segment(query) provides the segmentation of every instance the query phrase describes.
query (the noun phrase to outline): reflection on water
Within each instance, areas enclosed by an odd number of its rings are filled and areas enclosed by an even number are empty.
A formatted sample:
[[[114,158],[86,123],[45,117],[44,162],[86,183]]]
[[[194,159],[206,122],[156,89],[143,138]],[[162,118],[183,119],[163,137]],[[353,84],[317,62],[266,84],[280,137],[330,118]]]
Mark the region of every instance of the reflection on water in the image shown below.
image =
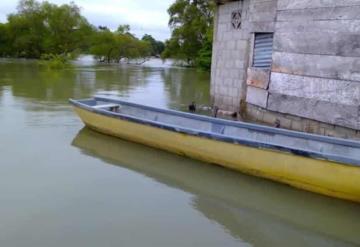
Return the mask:
[[[96,93],[103,93],[112,94],[136,102],[144,103],[155,106],[185,110],[187,105],[195,100],[199,105],[209,105],[209,73],[188,69],[163,66],[161,62],[157,60],[150,62],[146,65],[142,66],[132,65],[114,65],[94,64],[87,62],[77,62],[75,69],[59,70],[49,70],[45,68],[39,67],[35,61],[20,62],[12,60],[3,60],[0,60],[0,88],[6,86],[11,86],[12,95],[38,101],[64,102],[71,98],[77,98],[90,97]]]
[[[98,64],[87,58],[76,62],[73,69],[54,71],[39,67],[35,61],[0,59],[0,242],[3,247],[31,247],[44,246],[51,247],[74,246],[80,247],[117,246],[278,246],[360,246],[360,206],[355,204],[305,192],[265,180],[247,176],[221,168],[99,134],[83,128],[83,124],[73,112],[68,103],[68,98],[85,98],[97,93],[113,94],[128,100],[161,107],[185,110],[190,102],[195,101],[201,105],[209,105],[209,74],[196,70],[172,67],[158,60],[149,62],[143,66]]]
[[[145,175],[162,183],[193,194],[192,205],[205,216],[220,225],[235,238],[243,240],[256,246],[355,246],[360,244],[360,236],[358,230],[360,226],[360,222],[353,219],[360,219],[360,213],[358,205],[337,200],[294,189],[287,186],[244,175],[221,168],[160,151],[138,144],[128,142],[100,134],[84,127],[77,135],[72,144],[80,149],[84,154],[101,159],[107,163],[129,169]]]

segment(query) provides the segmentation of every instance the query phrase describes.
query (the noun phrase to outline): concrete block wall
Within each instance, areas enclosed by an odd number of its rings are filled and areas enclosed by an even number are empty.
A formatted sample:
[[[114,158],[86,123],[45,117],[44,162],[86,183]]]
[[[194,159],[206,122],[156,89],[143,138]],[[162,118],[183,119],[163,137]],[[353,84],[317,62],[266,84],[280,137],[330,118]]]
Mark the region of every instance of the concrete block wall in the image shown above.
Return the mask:
[[[242,11],[244,7],[244,3],[241,1],[237,1],[218,6],[215,16],[215,23],[214,38],[211,81],[211,94],[213,98],[214,104],[222,109],[234,112],[239,111],[241,98],[246,90],[244,79],[246,76],[246,70],[248,58],[248,44],[246,34],[248,34],[241,29],[233,29],[231,22],[231,15],[233,11]]]
[[[244,0],[242,1],[231,1],[218,6],[215,21],[212,67],[211,92],[214,104],[224,110],[232,112],[239,112],[241,102],[245,102],[248,94],[255,95],[259,97],[266,95],[266,98],[251,100],[251,96],[248,97],[252,103],[260,101],[262,107],[267,101],[267,93],[257,89],[257,84],[246,86],[248,68],[251,66],[251,54],[253,34],[256,32],[274,32],[277,7],[277,0]],[[242,16],[240,29],[234,29],[231,24],[231,14],[235,11],[240,11]],[[255,88],[247,90],[249,86]]]
[[[271,123],[275,119],[284,116],[294,116],[288,128],[297,129],[296,125],[306,126],[309,121],[318,122],[317,133],[325,132],[319,129],[330,129],[333,133],[342,128],[348,130],[360,130],[360,0],[329,0],[325,1],[315,0],[311,1],[295,0],[241,0],[239,1],[221,1],[226,3],[218,6],[215,26],[211,88],[214,104],[224,110],[231,111],[240,111],[240,102],[244,102],[249,106],[241,109],[243,113],[251,118],[263,115],[252,109],[261,109],[269,113],[265,117],[261,117],[261,121]],[[267,71],[260,71],[251,67],[252,61],[253,37],[256,32],[274,32],[273,59],[271,70]],[[233,29],[231,25],[231,12],[241,9],[242,17],[242,24],[240,29]],[[283,123],[290,123],[285,119]],[[306,131],[305,126],[302,130]]]

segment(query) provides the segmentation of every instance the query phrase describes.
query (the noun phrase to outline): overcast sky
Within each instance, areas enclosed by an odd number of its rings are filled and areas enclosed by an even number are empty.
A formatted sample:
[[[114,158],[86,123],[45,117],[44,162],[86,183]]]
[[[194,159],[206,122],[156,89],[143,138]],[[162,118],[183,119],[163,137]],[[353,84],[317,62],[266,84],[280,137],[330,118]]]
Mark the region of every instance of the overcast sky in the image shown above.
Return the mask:
[[[168,19],[167,8],[176,0],[73,0],[77,5],[81,7],[82,13],[88,20],[92,24],[96,26],[102,25],[110,28],[111,29],[116,29],[119,24],[130,24],[133,33],[140,37],[146,33],[150,34],[159,40],[164,40],[170,37],[170,31],[168,27]],[[6,22],[7,15],[15,12],[18,1],[16,0],[0,0],[0,22]],[[59,4],[68,3],[71,1],[63,0],[49,0],[49,2]]]

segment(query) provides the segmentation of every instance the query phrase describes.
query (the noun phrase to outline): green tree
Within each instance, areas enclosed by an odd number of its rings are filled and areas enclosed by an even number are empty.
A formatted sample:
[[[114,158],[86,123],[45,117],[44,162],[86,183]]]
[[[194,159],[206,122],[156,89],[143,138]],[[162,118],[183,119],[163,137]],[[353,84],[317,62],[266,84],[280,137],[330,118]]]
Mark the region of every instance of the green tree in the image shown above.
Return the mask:
[[[6,24],[0,23],[0,56],[2,56],[3,57],[8,55],[9,53],[9,41],[8,26]]]
[[[114,34],[108,29],[100,29],[93,37],[93,43],[90,49],[90,53],[92,54],[101,61],[107,61],[109,64],[114,57],[113,54],[116,48],[116,42]]]
[[[17,12],[8,16],[7,29],[8,40],[7,55],[19,57],[34,58],[40,58],[42,54],[66,55],[80,49],[85,49],[89,47],[88,37],[95,30],[80,13],[80,8],[73,3],[61,5],[60,6],[46,2],[40,2],[33,0],[21,0],[18,5]]]
[[[59,5],[53,4],[46,1],[41,2],[36,0],[21,0],[18,4],[16,13],[8,15],[7,23],[0,24],[0,56],[5,56],[31,58],[40,58],[46,61],[41,64],[53,64],[55,68],[68,64],[68,60],[81,52],[89,53],[93,54],[102,61],[111,62],[119,62],[122,58],[131,59],[145,58],[151,55],[151,45],[148,41],[140,40],[130,33],[130,25],[120,25],[117,30],[113,32],[105,26],[93,27],[81,14],[80,8],[74,3]]]
[[[212,47],[213,33],[213,29],[212,27],[207,30],[207,31],[203,46],[201,48],[198,53],[198,55],[196,59],[196,65],[206,70],[210,70],[211,69],[212,53]]]
[[[151,48],[151,55],[154,56],[159,56],[164,50],[165,49],[165,45],[162,41],[158,41],[154,39],[151,35],[147,34],[145,34],[142,38],[142,40],[148,42],[150,44]]]
[[[117,33],[122,34],[130,34],[130,25],[126,25],[128,24],[124,25],[119,25],[117,29]]]
[[[78,6],[73,3],[58,6],[47,2],[42,3],[42,10],[46,18],[44,23],[47,28],[48,32],[44,40],[45,49],[55,54],[71,53],[79,49],[86,50],[90,44],[87,38],[91,35],[93,28],[81,14]]]
[[[44,24],[44,20],[45,18],[41,10],[41,7],[39,3],[33,0],[23,0],[19,2],[17,9],[19,11],[15,14],[10,14],[8,17],[8,23],[9,39],[12,47],[10,49],[11,55],[20,57],[39,58],[42,52],[44,52],[43,45],[43,38],[46,33],[46,28]]]
[[[191,66],[197,65],[202,66],[206,64],[207,69],[209,61],[206,61],[211,55],[212,38],[210,34],[213,27],[213,15],[214,5],[213,1],[201,0],[176,0],[170,7],[168,10],[170,16],[169,25],[172,30],[171,38],[166,42],[164,51],[162,55],[165,59],[170,57],[186,61]]]
[[[149,56],[151,51],[150,45],[148,42],[140,40],[130,33],[130,27],[127,25],[120,25],[118,29],[114,32],[112,32],[108,29],[98,29],[96,34],[94,35],[93,42],[92,46],[90,50],[91,54],[95,55],[100,61],[113,62],[119,62],[123,59],[131,59],[144,58]]]

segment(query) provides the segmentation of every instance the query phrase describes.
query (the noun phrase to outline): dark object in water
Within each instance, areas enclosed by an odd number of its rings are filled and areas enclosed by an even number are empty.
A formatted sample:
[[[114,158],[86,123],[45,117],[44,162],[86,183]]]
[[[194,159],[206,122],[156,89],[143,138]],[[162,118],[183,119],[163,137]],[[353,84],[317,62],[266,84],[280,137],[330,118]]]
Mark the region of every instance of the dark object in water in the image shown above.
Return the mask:
[[[189,111],[191,112],[195,112],[196,110],[196,105],[194,101],[188,106]]]
[[[276,128],[280,128],[281,127],[281,123],[279,119],[276,119],[274,127]]]
[[[218,110],[219,112],[219,107],[215,106],[214,105],[213,113],[213,117],[217,118]]]

